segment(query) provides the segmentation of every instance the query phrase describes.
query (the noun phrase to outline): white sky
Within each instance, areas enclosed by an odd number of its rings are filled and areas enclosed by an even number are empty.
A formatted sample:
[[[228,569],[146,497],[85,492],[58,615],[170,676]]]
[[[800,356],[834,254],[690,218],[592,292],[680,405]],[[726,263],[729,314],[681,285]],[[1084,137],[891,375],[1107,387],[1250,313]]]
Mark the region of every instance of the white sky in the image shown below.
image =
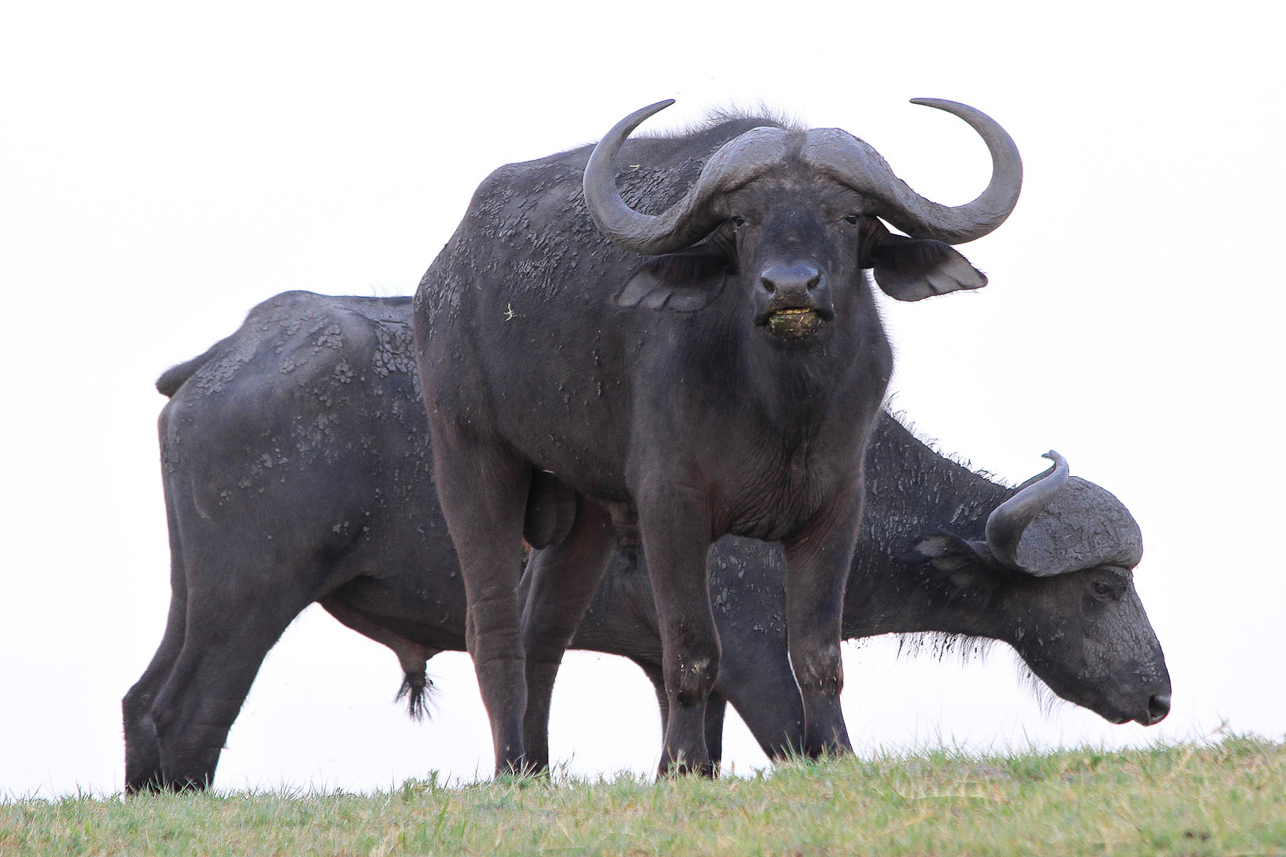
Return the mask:
[[[407,295],[461,217],[473,188],[494,167],[595,140],[623,114],[667,96],[680,101],[647,127],[681,124],[716,106],[769,104],[815,126],[840,125],[873,143],[916,190],[948,204],[968,201],[987,181],[986,149],[958,119],[906,103],[917,95],[959,99],[992,114],[1014,135],[1027,175],[1018,210],[996,234],[960,248],[992,281],[983,292],[885,308],[897,350],[896,405],[943,448],[1014,482],[1038,471],[1050,446],[1129,505],[1143,528],[1147,552],[1136,582],[1169,658],[1175,709],[1161,727],[1114,726],[1069,705],[1047,713],[1017,681],[1006,649],[969,664],[902,657],[885,642],[849,649],[845,700],[850,732],[861,748],[1117,745],[1200,738],[1222,727],[1282,739],[1286,726],[1281,635],[1286,569],[1274,548],[1286,509],[1281,455],[1283,275],[1277,261],[1286,193],[1286,79],[1279,41],[1286,15],[1271,4],[1100,3],[799,3],[777,6],[529,4],[521,10],[405,3],[10,3],[0,15],[0,277],[5,292],[0,512],[8,535],[0,563],[0,796],[119,791],[124,778],[119,702],[159,644],[168,596],[168,556],[155,434],[157,374],[233,331],[253,304],[282,290]],[[311,608],[270,655],[227,745],[215,785],[387,788],[412,775],[467,779],[491,769],[490,742],[467,658],[448,654],[429,664],[441,690],[436,720],[414,726],[391,701],[401,678],[394,656]],[[651,689],[633,666],[598,654],[571,657],[555,696],[552,752],[575,773],[654,770],[660,735]],[[728,735],[725,759],[741,772],[765,761],[739,723]]]

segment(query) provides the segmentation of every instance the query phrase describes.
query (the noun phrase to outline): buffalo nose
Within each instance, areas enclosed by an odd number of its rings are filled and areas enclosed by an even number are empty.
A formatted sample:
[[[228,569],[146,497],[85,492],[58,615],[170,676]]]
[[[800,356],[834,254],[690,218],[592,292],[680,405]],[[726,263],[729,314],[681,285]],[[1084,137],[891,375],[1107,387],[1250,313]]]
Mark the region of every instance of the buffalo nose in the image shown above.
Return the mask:
[[[769,294],[786,301],[792,297],[805,298],[822,283],[822,272],[810,264],[809,263],[774,264],[764,269],[760,276],[760,285]]]
[[[1148,725],[1153,725],[1158,723],[1166,717],[1170,711],[1171,703],[1171,694],[1158,694],[1151,697],[1148,703],[1148,714],[1149,718]]]

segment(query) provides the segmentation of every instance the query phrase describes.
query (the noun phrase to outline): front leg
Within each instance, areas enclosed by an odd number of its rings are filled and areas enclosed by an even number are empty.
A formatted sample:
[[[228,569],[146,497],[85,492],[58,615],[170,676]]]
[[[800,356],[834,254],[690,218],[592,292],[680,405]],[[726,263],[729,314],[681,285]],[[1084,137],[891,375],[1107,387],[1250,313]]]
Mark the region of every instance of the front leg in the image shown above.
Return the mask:
[[[716,689],[731,702],[766,755],[773,761],[800,756],[804,751],[805,716],[803,705],[788,655],[786,633],[761,618],[749,622],[750,613],[730,614],[721,625],[720,637],[723,649]]]
[[[652,584],[662,645],[662,664],[668,711],[659,771],[660,776],[693,772],[712,777],[714,772],[705,737],[707,701],[717,675],[720,655],[719,641],[709,601],[706,560],[710,541],[710,512],[701,492],[651,478],[638,494],[640,530]]]
[[[705,719],[705,731],[707,748],[713,770],[718,774],[721,763],[723,732],[728,701],[714,688],[707,699]],[[668,719],[669,704],[661,668],[643,661],[635,660],[652,684],[659,706],[661,723],[663,730]]]
[[[841,493],[822,516],[817,517],[809,528],[784,544],[787,567],[786,598],[788,645],[791,661],[804,706],[805,723],[804,750],[811,758],[852,750],[839,701],[844,682],[841,655],[843,597],[855,547],[861,511],[862,485],[859,478],[849,491]]]

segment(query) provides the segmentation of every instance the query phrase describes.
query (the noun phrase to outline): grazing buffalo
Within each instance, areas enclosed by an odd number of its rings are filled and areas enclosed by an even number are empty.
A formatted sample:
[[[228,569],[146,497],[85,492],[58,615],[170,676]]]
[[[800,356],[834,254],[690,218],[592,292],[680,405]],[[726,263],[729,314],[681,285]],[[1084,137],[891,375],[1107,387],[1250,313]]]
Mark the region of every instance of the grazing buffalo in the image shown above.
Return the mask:
[[[172,601],[164,638],[148,669],[123,700],[127,789],[201,787],[211,782],[226,735],[268,650],[301,609],[315,600],[347,625],[392,649],[400,658],[413,711],[422,705],[427,658],[465,646],[465,596],[454,552],[433,491],[427,429],[412,356],[410,299],[331,297],[296,292],[277,296],[253,310],[239,332],[162,376],[157,387],[170,397],[159,424],[172,560]],[[1105,491],[1074,478],[1056,492],[1035,488],[1042,499],[1013,519],[1008,490],[933,452],[887,414],[879,419],[866,453],[867,505],[844,607],[844,637],[924,630],[999,639],[1015,647],[1036,674],[1060,695],[1115,721],[1155,722],[1166,714],[1170,690],[1164,659],[1130,579],[1139,551],[1139,532],[1128,512]],[[726,646],[707,717],[707,741],[717,762],[725,698],[733,703],[765,751],[774,757],[803,749],[803,708],[786,653],[784,567],[778,547],[730,536],[713,547],[710,564],[715,620]],[[660,640],[646,564],[632,547],[617,548],[573,646],[623,655],[643,667],[665,706]],[[990,532],[1012,534],[988,540],[988,520],[996,508],[1006,509]]]
[[[598,145],[498,169],[478,188],[457,231],[429,268],[415,297],[414,327],[439,497],[460,561],[469,609],[467,641],[491,724],[497,772],[546,767],[548,705],[558,664],[598,584],[618,528],[636,532],[648,561],[655,598],[668,711],[659,770],[712,772],[703,732],[707,698],[719,672],[720,645],[708,593],[708,546],[726,533],[781,543],[786,561],[786,611],[790,657],[804,704],[804,750],[810,757],[850,747],[839,703],[842,600],[862,512],[864,447],[880,408],[893,363],[867,277],[896,299],[911,300],[984,285],[987,280],[950,246],[988,234],[1007,218],[1018,198],[1022,166],[1012,139],[989,117],[962,104],[921,101],[959,116],[980,132],[993,157],[993,180],[974,202],[953,209],[928,201],[902,183],[872,147],[839,129],[796,130],[762,119],[724,119],[682,136],[627,140],[636,126],[670,102],[641,109],[618,123]],[[537,548],[527,601],[520,605],[513,555],[524,537]],[[891,235],[882,219],[913,236]]]

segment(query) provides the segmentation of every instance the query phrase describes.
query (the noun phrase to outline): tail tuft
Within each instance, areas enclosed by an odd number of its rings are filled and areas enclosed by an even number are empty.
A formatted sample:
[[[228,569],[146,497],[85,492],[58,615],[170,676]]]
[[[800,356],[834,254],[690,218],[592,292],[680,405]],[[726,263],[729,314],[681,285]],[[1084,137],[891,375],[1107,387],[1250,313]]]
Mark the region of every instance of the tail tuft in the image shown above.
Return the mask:
[[[431,716],[429,708],[434,692],[434,684],[424,670],[419,671],[407,671],[395,700],[407,699],[408,713],[413,720],[421,721]]]

